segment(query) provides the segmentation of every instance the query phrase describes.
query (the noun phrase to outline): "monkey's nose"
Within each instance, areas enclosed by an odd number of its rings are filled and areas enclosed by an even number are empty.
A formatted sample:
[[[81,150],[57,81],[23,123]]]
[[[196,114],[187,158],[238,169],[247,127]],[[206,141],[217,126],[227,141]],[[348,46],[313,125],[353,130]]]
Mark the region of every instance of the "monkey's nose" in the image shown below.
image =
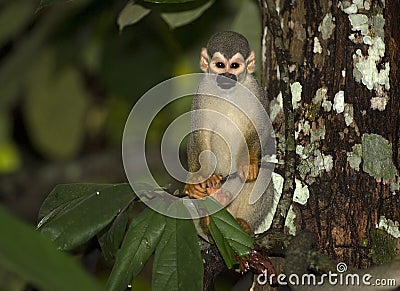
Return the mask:
[[[231,88],[235,86],[237,81],[236,75],[228,73],[225,73],[218,75],[216,79],[217,83],[218,86],[222,89],[226,90]]]

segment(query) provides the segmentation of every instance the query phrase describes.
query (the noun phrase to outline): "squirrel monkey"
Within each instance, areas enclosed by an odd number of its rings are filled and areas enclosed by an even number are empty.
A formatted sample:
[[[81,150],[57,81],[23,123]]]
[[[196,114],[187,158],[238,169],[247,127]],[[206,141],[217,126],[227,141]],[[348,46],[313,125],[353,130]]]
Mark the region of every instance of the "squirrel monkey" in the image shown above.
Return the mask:
[[[228,205],[227,209],[247,232],[255,232],[271,208],[274,190],[269,178],[272,172],[260,171],[260,163],[262,151],[262,147],[270,133],[262,117],[268,102],[263,90],[252,74],[255,67],[255,52],[251,51],[247,39],[241,34],[230,31],[218,32],[211,37],[206,47],[201,50],[200,68],[206,73],[192,102],[192,131],[189,137],[188,148],[188,163],[190,175],[183,191],[193,198],[199,199],[212,194],[216,194],[215,198],[224,205]],[[252,199],[252,192],[260,192],[258,199]],[[231,201],[226,201],[231,199],[234,192],[237,197]]]

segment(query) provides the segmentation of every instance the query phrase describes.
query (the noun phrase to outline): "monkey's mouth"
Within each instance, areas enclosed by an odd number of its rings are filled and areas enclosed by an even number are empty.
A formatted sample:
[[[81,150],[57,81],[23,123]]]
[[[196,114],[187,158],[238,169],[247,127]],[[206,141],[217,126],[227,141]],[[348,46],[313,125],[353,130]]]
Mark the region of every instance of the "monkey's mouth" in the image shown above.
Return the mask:
[[[216,77],[217,84],[221,89],[225,90],[233,88],[236,84],[237,80],[236,75],[232,74],[221,74]]]

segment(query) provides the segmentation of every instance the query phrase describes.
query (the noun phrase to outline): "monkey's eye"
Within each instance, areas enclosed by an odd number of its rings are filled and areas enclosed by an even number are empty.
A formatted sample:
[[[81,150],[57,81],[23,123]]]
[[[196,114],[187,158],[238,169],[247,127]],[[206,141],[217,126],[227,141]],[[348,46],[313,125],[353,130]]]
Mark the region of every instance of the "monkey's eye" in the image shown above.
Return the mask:
[[[236,62],[232,63],[230,66],[230,68],[235,69],[239,68],[240,66],[240,64]]]
[[[225,68],[225,64],[222,62],[218,62],[215,64],[217,68]]]

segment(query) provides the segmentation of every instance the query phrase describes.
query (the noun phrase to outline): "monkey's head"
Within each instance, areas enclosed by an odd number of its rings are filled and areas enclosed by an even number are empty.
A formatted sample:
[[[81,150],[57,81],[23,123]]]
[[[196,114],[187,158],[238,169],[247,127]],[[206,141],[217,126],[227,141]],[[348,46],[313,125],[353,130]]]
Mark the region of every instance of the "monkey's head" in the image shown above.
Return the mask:
[[[254,51],[251,51],[247,39],[241,34],[231,31],[224,31],[215,34],[211,37],[207,45],[207,47],[202,49],[201,54],[200,66],[203,72],[217,74],[217,83],[220,88],[225,89],[229,89],[235,86],[236,82],[243,83],[247,75],[253,73],[255,65],[255,55]]]

